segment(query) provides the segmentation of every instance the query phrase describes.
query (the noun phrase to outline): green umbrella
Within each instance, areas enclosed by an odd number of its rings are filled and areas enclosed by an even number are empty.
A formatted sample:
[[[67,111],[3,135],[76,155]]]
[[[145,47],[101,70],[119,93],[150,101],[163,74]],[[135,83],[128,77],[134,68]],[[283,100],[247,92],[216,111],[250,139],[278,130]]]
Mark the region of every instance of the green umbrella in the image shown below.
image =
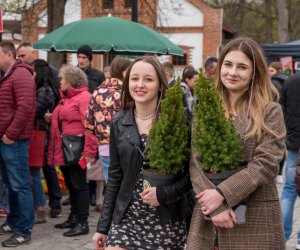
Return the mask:
[[[162,54],[183,55],[183,50],[171,42],[166,38],[157,32],[143,25],[120,18],[110,17],[98,17],[77,21],[63,26],[53,31],[33,44],[34,48],[43,50],[61,52],[67,52],[76,53],[77,49],[82,45],[87,44],[91,46],[94,53],[130,54],[140,54],[149,53]]]

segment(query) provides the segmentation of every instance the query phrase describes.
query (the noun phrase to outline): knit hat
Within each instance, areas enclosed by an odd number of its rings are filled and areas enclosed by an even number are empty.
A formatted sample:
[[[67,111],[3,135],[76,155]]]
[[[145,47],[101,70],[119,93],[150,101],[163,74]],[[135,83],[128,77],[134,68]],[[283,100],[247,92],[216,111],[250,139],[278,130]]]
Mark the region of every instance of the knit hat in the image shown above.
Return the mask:
[[[82,54],[86,55],[90,62],[91,60],[92,62],[93,54],[92,48],[88,45],[84,45],[80,47],[77,51],[77,56],[78,54]]]

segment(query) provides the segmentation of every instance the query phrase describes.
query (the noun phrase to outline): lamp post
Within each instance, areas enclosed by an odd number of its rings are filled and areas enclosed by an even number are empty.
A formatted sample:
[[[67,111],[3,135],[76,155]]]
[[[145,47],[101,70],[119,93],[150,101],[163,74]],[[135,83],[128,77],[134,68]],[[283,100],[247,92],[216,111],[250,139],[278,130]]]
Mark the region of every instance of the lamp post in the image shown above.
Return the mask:
[[[138,22],[138,0],[131,0],[132,6],[132,11],[131,20],[134,22]]]

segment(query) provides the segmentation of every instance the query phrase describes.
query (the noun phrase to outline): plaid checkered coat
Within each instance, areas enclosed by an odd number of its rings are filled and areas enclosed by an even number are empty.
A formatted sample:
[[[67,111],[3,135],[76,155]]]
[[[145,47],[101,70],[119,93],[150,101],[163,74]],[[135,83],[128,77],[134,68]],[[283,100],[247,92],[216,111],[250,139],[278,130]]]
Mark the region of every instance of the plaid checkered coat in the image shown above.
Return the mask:
[[[246,203],[247,207],[246,224],[236,224],[233,229],[218,228],[219,250],[285,250],[285,245],[281,213],[278,194],[275,182],[275,178],[278,173],[279,163],[283,156],[285,149],[285,128],[283,116],[280,105],[276,103],[272,103],[268,108],[265,115],[265,122],[282,136],[275,138],[265,133],[260,140],[249,139],[245,143],[243,150],[243,154],[244,160],[248,162],[247,168],[240,171],[217,186],[223,193],[226,199],[218,209],[209,215],[213,216],[223,211],[228,207],[233,207],[241,201],[248,198]],[[212,250],[214,243],[214,233],[215,229],[212,222],[204,220],[199,204],[196,203],[193,213],[187,245],[187,250]],[[207,189],[214,188],[214,186],[205,176],[197,159],[197,154],[193,151],[190,166],[190,173],[194,191],[198,193]],[[245,117],[239,116],[233,122],[235,127],[240,134],[243,134],[245,126]]]

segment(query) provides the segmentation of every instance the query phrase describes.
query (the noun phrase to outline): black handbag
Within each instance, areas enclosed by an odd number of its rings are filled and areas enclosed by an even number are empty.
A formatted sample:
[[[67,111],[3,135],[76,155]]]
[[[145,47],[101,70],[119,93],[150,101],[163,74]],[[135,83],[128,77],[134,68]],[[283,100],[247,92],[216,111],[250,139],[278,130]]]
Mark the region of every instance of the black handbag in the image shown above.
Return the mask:
[[[84,138],[83,134],[82,136],[71,135],[61,134],[62,141],[62,145],[65,163],[65,165],[69,166],[70,165],[78,164],[79,159],[81,158],[84,147]]]
[[[63,134],[62,131],[62,126],[58,115],[58,124],[62,141],[62,147],[65,163],[66,167],[67,166],[78,164],[78,162],[82,155],[82,153],[84,149],[84,135],[71,135]]]

